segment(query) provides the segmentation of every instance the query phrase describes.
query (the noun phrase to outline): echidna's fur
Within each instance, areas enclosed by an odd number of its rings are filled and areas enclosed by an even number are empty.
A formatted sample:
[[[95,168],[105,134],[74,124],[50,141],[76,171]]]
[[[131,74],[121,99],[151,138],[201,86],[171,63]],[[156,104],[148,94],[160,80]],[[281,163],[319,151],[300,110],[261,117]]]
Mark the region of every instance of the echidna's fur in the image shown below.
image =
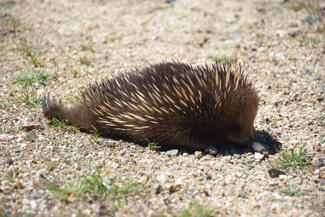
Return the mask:
[[[47,95],[43,96],[43,112],[46,117],[55,117],[61,120],[67,120],[74,125],[78,126],[87,131],[97,130],[102,135],[113,138],[130,140],[137,143],[144,144],[148,141],[157,142],[161,147],[174,146],[182,146],[194,149],[201,149],[222,143],[237,143],[261,152],[266,150],[261,144],[254,142],[253,135],[253,124],[258,108],[258,96],[252,84],[247,79],[239,63],[216,63],[210,67],[206,66],[196,67],[186,64],[174,62],[164,62],[117,75],[115,78],[96,83],[80,90],[77,105],[66,106]]]

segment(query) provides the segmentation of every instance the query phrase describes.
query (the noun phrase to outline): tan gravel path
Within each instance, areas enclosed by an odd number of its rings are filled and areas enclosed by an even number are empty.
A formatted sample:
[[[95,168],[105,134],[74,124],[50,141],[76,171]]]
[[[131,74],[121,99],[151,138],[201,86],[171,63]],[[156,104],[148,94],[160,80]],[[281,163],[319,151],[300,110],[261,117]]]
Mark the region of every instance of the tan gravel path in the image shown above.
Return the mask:
[[[26,216],[240,216],[325,216],[325,106],[324,102],[325,82],[325,40],[324,1],[242,0],[217,1],[211,0],[192,1],[188,0],[152,0],[142,1],[124,0],[116,1],[94,0],[90,1],[76,0],[0,0],[0,216],[19,214]],[[110,140],[81,132],[67,132],[48,124],[42,115],[37,99],[45,90],[49,90],[69,102],[78,88],[102,78],[110,77],[115,73],[146,65],[172,59],[193,64],[211,64],[216,59],[237,59],[249,66],[250,77],[255,81],[260,98],[260,108],[255,124],[257,130],[264,130],[283,144],[283,152],[291,148],[305,147],[312,164],[305,169],[281,169],[286,173],[272,179],[267,171],[271,168],[278,168],[277,163],[280,153],[261,159],[258,155],[248,152],[239,155],[235,149],[230,155],[215,155],[199,152],[192,154],[178,150],[176,157],[170,152],[161,152],[127,142]],[[112,193],[107,196],[93,190],[79,196],[77,190],[72,190],[64,196],[52,190],[53,186],[62,189],[68,185],[74,186],[90,175],[99,175],[107,183],[122,189],[136,183],[137,189],[122,193]],[[16,80],[27,73],[51,76],[26,86]],[[292,195],[282,192],[291,187],[298,190]],[[126,197],[119,200],[119,194]]]

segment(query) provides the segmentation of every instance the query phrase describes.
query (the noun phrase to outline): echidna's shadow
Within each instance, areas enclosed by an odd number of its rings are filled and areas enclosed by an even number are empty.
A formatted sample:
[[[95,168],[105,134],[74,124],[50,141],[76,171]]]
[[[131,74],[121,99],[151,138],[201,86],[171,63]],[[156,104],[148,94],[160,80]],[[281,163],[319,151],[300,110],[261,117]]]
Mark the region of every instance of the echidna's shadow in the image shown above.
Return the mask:
[[[255,131],[254,133],[256,141],[262,144],[268,150],[269,154],[275,154],[281,150],[282,148],[282,143],[275,139],[268,133],[266,131],[262,130],[263,131]]]
[[[261,131],[258,130],[254,132],[254,133],[256,141],[262,145],[267,149],[268,153],[272,155],[275,154],[280,151],[282,147],[282,143],[278,141],[270,135],[270,134],[263,130]],[[253,150],[251,150],[245,147],[239,146],[241,145],[227,144],[219,144],[213,147],[216,148],[217,152],[218,155],[222,155],[224,156],[236,154],[244,154],[249,152],[253,152]],[[191,150],[184,148],[179,150],[183,153],[193,154],[193,153],[198,150]],[[166,151],[172,149],[172,147],[168,147],[170,148],[164,148],[158,149],[161,151]],[[202,153],[207,154],[210,152],[207,150]]]
[[[273,155],[280,151],[282,147],[282,143],[278,141],[270,135],[270,134],[263,130],[262,131],[258,130],[257,129],[254,133],[256,141],[256,142],[260,143],[263,147],[265,147],[269,154]],[[235,145],[229,145],[225,144],[217,147],[218,151],[219,154],[224,155],[242,154],[250,152],[253,152],[253,150],[241,146]]]

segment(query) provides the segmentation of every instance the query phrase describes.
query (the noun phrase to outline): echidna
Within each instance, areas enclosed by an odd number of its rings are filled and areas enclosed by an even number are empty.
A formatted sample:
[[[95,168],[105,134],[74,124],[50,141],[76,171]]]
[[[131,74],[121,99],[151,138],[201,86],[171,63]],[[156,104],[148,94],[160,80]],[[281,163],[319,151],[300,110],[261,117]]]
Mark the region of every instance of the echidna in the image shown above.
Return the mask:
[[[209,146],[218,146],[218,144],[233,143],[242,145],[259,152],[267,151],[262,144],[255,142],[253,133],[254,129],[253,124],[258,108],[258,98],[257,93],[252,84],[244,73],[240,64],[236,62],[221,63],[217,62],[211,66],[196,66],[175,62],[165,62],[140,69],[136,69],[130,72],[121,73],[113,78],[96,83],[80,90],[77,98],[79,103],[67,107],[45,93],[42,105],[44,115],[49,118],[55,117],[61,120],[67,120],[72,124],[78,126],[87,131],[97,130],[100,134],[111,138],[128,140],[140,144],[144,144],[148,141],[154,141],[162,147],[177,146],[198,150],[202,150]]]

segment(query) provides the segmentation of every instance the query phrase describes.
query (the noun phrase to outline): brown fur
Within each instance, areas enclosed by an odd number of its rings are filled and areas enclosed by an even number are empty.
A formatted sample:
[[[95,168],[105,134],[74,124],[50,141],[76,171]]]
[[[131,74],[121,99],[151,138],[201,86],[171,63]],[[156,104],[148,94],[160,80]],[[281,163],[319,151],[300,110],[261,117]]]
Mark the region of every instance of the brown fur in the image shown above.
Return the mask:
[[[182,146],[194,149],[203,149],[209,146],[224,143],[237,143],[248,147],[260,152],[267,150],[261,145],[254,142],[253,129],[253,124],[258,108],[258,96],[253,86],[248,80],[241,67],[238,63],[229,63],[222,64],[218,62],[211,67],[205,66],[197,67],[186,64],[174,62],[166,62],[120,74],[114,78],[90,85],[79,92],[78,105],[66,106],[47,95],[43,99],[43,113],[48,118],[55,117],[61,120],[67,120],[72,124],[80,127],[87,131],[97,130],[101,135],[113,138],[130,140],[137,143],[144,144],[149,140],[155,142],[164,147],[171,146]]]

